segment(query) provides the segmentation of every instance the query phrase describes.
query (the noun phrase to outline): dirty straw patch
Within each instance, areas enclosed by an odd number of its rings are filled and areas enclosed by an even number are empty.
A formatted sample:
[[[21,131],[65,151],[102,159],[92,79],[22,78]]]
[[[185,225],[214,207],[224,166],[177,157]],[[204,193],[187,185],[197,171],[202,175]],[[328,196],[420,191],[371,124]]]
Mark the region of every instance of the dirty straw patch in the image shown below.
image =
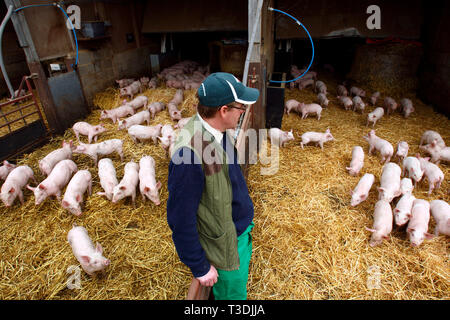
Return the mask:
[[[427,241],[418,248],[411,248],[403,230],[394,229],[391,239],[372,249],[368,244],[370,234],[363,228],[372,225],[373,208],[377,198],[376,190],[382,168],[378,156],[367,156],[368,145],[361,137],[369,131],[365,126],[368,106],[364,115],[342,110],[334,97],[337,83],[325,80],[331,92],[329,107],[323,111],[320,122],[310,115],[305,121],[295,114],[283,117],[282,129],[293,129],[296,139],[279,151],[279,162],[263,175],[260,170],[268,167],[259,163],[250,167],[248,183],[255,210],[252,257],[248,287],[250,299],[449,299],[449,238],[444,236]],[[124,129],[120,132],[110,120],[102,120],[108,131],[99,137],[99,141],[115,138],[123,138],[125,161],[121,163],[118,154],[111,155],[119,181],[123,175],[125,163],[131,160],[138,162],[143,155],[151,155],[156,161],[156,179],[162,182],[160,206],[156,206],[148,200],[144,203],[138,194],[135,209],[128,198],[115,205],[95,193],[101,191],[97,169],[91,159],[84,155],[73,154],[79,169],[88,169],[93,177],[93,194],[86,199],[83,215],[78,217],[68,214],[55,199],[48,199],[39,206],[35,206],[32,192],[24,189],[25,205],[14,204],[12,208],[0,207],[0,299],[185,299],[192,276],[188,268],[180,262],[173,244],[166,218],[168,163],[164,149],[152,142],[135,145]],[[412,96],[417,112],[405,121],[399,114],[383,118],[376,124],[377,134],[395,145],[400,139],[409,142],[411,155],[418,152],[418,142],[423,131],[433,129],[440,132],[446,142],[450,143],[449,120]],[[79,266],[66,239],[74,222],[87,228],[92,241],[102,243],[105,257],[112,260],[105,274],[92,278],[81,270],[80,289],[67,289],[67,282],[74,273],[66,270],[72,266]],[[26,155],[18,162],[32,167],[38,181],[45,179],[38,170],[38,160],[61,145],[62,140],[76,139],[70,129],[35,152]],[[356,208],[349,207],[349,192],[366,171],[376,175],[375,183],[368,199]],[[94,102],[96,107],[85,121],[98,125],[101,110],[114,108],[122,102],[117,89],[110,88],[96,95]],[[307,131],[324,131],[329,127],[337,141],[326,143],[323,151],[314,146],[300,147],[298,136]],[[427,182],[423,183],[413,192],[417,198],[450,200],[448,195],[450,171],[448,165],[442,164],[446,179],[437,192],[427,197]],[[364,168],[358,177],[350,177],[345,170],[351,159],[353,145],[361,145],[366,153]],[[170,102],[176,89],[158,88],[144,91],[150,101]],[[196,105],[195,90],[188,90],[181,105],[182,117],[194,115]],[[293,98],[312,103],[316,97],[309,88],[301,92],[296,89],[286,91],[286,99]],[[157,115],[150,125],[172,123],[166,110]],[[434,222],[431,218],[430,231],[434,231]]]

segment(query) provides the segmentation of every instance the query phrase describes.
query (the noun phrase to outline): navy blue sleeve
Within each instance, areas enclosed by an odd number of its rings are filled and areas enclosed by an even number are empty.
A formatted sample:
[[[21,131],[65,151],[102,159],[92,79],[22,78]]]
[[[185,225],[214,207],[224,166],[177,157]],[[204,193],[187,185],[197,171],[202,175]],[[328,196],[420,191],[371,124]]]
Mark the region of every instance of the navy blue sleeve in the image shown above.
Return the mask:
[[[183,148],[178,151],[179,159],[184,159],[183,155],[192,161],[188,163],[175,164],[171,159],[169,166],[168,187],[169,195],[167,205],[167,216],[168,224],[172,232],[172,237],[179,257],[182,262],[188,266],[195,277],[199,277],[204,275],[210,270],[210,264],[202,247],[199,241],[197,226],[197,214],[198,208],[203,192],[205,177],[200,163],[194,153],[189,148]]]

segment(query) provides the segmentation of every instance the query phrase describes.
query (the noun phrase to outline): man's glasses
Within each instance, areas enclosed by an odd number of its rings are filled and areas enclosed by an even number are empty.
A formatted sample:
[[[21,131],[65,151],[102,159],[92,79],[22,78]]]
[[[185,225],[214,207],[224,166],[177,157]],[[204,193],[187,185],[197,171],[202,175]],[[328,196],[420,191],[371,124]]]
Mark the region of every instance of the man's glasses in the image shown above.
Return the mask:
[[[231,105],[227,105],[227,107],[232,108],[233,108],[245,111],[247,110],[247,107],[243,106],[240,107]]]

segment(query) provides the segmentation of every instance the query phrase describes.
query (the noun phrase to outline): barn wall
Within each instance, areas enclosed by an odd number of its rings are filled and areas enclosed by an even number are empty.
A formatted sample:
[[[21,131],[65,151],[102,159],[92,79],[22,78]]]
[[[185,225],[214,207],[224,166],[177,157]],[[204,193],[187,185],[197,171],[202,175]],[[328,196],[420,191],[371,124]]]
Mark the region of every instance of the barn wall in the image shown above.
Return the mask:
[[[93,99],[96,93],[114,85],[116,79],[131,77],[137,78],[144,75],[150,75],[150,53],[159,53],[160,45],[160,36],[147,36],[139,32],[145,19],[144,11],[145,1],[114,1],[115,2],[80,3],[74,2],[81,7],[81,21],[108,21],[110,25],[106,27],[107,38],[80,41],[79,64],[79,74],[88,106],[93,106]]]
[[[70,30],[67,29],[66,24],[66,20],[61,10],[53,6],[46,6],[42,7],[33,7],[22,10],[27,22],[35,48],[40,59],[41,60],[45,60],[59,57],[63,57],[74,50],[70,34]],[[49,0],[22,0],[21,2],[23,6],[34,4],[48,4]]]
[[[417,39],[420,37],[421,25],[423,21],[423,0],[398,0],[396,1],[384,0],[375,1],[371,0],[361,0],[357,1],[347,0],[334,1],[324,0],[276,0],[274,8],[284,11],[298,19],[308,30],[312,37],[324,37],[335,31],[350,28],[356,28],[361,35],[367,37],[384,37],[391,36],[412,39]],[[274,13],[276,21],[276,39],[283,39],[306,38],[308,37],[304,30],[299,26],[290,18],[279,13]],[[381,13],[381,29],[369,30],[366,25],[367,18],[371,15],[366,13],[368,7],[374,4],[379,5]]]
[[[182,32],[205,31],[240,31],[247,30],[248,12],[248,1],[237,0],[219,1],[202,0],[190,1],[170,1],[148,0],[145,12],[145,20],[141,31],[149,33]]]
[[[419,72],[420,84],[420,88],[419,93],[422,99],[433,105],[439,111],[450,117],[450,40],[450,22],[448,18],[450,14],[450,3],[447,1],[435,1],[432,6],[428,6],[424,12],[425,18],[425,23],[423,31],[423,40],[425,53],[421,68]]]

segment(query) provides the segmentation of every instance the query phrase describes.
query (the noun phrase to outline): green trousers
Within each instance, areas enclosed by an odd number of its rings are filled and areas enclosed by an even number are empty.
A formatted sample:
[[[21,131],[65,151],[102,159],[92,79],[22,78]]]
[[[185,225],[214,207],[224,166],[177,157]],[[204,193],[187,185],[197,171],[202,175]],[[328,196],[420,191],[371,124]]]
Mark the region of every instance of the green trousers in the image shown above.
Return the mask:
[[[240,266],[238,270],[228,271],[217,269],[218,273],[218,280],[213,287],[213,292],[215,300],[247,300],[247,286],[249,270],[249,265],[252,252],[252,242],[251,231],[254,225],[252,221],[249,226],[238,238],[238,251],[240,263]]]

